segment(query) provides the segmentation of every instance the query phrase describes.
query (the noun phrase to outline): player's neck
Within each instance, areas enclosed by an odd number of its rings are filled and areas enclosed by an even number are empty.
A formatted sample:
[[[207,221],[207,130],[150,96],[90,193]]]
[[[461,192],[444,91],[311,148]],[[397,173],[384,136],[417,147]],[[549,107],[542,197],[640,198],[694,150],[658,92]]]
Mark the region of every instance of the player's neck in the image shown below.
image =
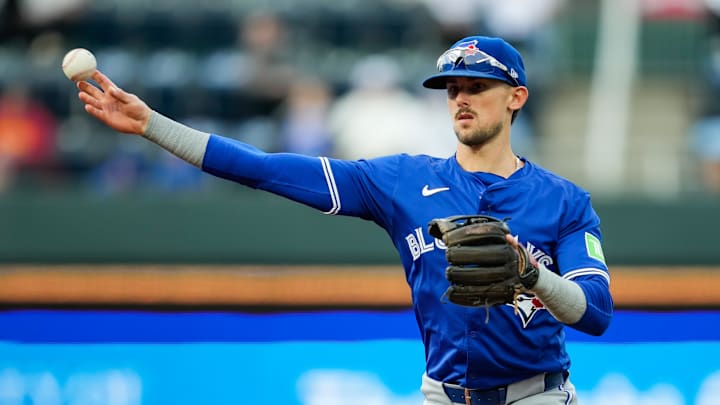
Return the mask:
[[[488,144],[476,147],[459,144],[457,149],[456,158],[460,166],[465,170],[469,172],[483,172],[495,174],[505,178],[509,177],[523,165],[513,152],[509,145],[496,145]]]

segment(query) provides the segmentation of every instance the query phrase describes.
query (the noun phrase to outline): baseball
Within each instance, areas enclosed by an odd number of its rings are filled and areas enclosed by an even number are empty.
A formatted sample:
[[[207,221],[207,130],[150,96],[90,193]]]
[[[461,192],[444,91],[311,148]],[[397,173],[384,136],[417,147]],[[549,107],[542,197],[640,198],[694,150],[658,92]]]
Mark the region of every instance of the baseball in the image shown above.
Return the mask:
[[[77,48],[69,51],[63,58],[62,67],[63,71],[67,78],[73,81],[77,81],[88,80],[96,70],[97,65],[95,56],[88,50],[83,48]]]

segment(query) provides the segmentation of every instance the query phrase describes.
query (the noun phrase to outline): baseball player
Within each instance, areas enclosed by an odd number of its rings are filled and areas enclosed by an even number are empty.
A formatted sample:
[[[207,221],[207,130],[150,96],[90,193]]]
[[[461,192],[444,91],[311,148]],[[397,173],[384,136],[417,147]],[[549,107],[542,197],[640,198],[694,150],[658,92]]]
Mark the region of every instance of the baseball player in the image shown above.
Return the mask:
[[[602,252],[599,219],[591,205],[589,194],[574,184],[513,153],[510,141],[511,123],[528,98],[524,65],[518,51],[501,38],[474,36],[457,41],[437,61],[438,72],[424,81],[424,87],[444,90],[458,143],[456,153],[448,159],[401,154],[365,160],[350,161],[283,153],[269,154],[249,145],[214,134],[194,130],[155,112],[136,96],[120,89],[100,71],[93,76],[99,87],[79,81],[79,97],[88,113],[119,132],[141,135],[208,173],[297,201],[331,215],[351,215],[375,222],[387,232],[400,256],[411,291],[413,306],[425,348],[426,364],[421,383],[426,405],[457,404],[490,405],[512,404],[521,405],[576,404],[575,391],[569,379],[570,360],[565,349],[564,326],[593,335],[602,335],[611,321],[613,304],[609,289],[609,274]],[[523,289],[516,294],[512,304],[462,306],[444,299],[449,283],[446,275],[448,246],[430,234],[428,224],[436,218],[478,214],[507,219],[512,233],[505,238],[514,251],[524,253],[533,277],[523,279]]]

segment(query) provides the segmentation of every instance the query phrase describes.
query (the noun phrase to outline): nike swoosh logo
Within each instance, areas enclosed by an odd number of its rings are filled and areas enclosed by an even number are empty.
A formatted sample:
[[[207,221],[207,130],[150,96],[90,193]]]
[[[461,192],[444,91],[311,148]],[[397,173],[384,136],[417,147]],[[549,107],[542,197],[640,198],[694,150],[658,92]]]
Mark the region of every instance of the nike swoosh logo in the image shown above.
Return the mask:
[[[430,189],[427,185],[425,185],[422,190],[422,194],[424,197],[428,197],[438,193],[441,192],[450,190],[450,188],[448,187],[442,187]]]

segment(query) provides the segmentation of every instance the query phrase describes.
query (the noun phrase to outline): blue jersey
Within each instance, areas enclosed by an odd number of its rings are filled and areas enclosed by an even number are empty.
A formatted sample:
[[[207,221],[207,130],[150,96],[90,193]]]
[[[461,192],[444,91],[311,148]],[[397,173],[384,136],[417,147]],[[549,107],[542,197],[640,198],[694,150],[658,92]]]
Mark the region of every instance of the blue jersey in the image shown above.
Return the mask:
[[[328,214],[349,215],[373,221],[385,229],[399,253],[411,291],[414,311],[425,348],[428,376],[437,380],[480,389],[504,385],[546,372],[567,370],[571,364],[565,349],[563,325],[544,309],[542,302],[530,294],[520,295],[517,312],[512,305],[483,308],[463,307],[444,301],[442,297],[449,284],[445,277],[445,245],[428,234],[427,225],[432,219],[462,214],[484,214],[507,220],[512,232],[533,256],[548,269],[564,277],[594,287],[584,288],[588,301],[588,313],[597,309],[610,311],[609,277],[600,246],[599,220],[591,205],[589,194],[570,182],[524,159],[525,165],[506,179],[489,173],[474,173],[463,170],[454,157],[443,159],[426,156],[395,155],[370,160],[348,161],[283,154],[266,154],[247,145],[211,136],[202,166],[208,172],[281,195],[314,207]],[[596,316],[579,324],[592,332]]]

